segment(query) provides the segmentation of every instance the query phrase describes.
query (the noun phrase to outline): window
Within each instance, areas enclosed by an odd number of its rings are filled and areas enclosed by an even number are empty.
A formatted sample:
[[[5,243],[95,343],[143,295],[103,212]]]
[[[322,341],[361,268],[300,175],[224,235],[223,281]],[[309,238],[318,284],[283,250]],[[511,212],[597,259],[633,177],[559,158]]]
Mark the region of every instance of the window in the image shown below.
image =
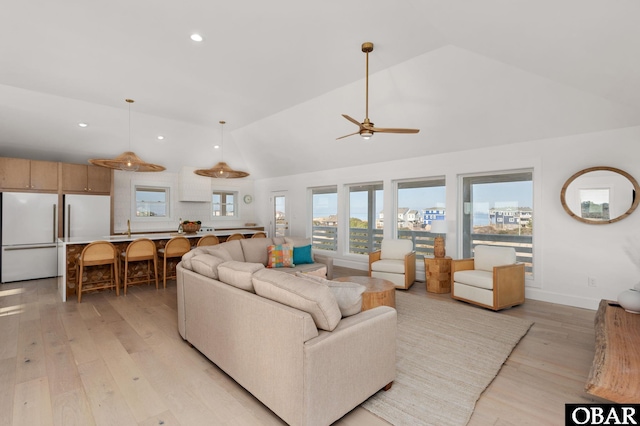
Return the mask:
[[[313,248],[318,249],[336,251],[337,249],[338,201],[337,186],[316,188],[311,189],[312,199],[312,236]]]
[[[238,192],[225,192],[219,191],[217,192],[213,192],[212,197],[212,215],[214,218],[229,217],[237,217],[237,206]]]
[[[383,188],[382,184],[367,184],[349,186],[349,253],[360,254],[367,254],[380,248],[380,244],[383,235],[384,219],[382,210],[383,208]]]
[[[424,180],[414,181],[403,181],[397,183],[397,210],[396,233],[398,239],[411,239],[415,249],[417,258],[423,258],[427,256],[433,256],[433,243],[435,235],[430,232],[432,220],[445,220],[445,181],[442,177]]]
[[[462,227],[463,237],[463,258],[472,257],[472,248],[479,244],[515,247],[518,261],[525,263],[526,273],[530,278],[533,274],[533,184],[531,171],[519,171],[499,174],[463,177],[463,215]]]
[[[165,218],[169,217],[169,188],[162,187],[140,186],[135,185],[135,196],[136,204],[135,217],[152,217]]]

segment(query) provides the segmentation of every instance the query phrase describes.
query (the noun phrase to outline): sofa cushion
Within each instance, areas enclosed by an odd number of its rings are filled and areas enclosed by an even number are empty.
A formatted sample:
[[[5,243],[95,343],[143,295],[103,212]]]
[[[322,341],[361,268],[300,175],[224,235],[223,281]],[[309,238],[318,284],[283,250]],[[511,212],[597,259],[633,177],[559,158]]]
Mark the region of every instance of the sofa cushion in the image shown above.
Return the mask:
[[[293,247],[288,244],[283,244],[281,245],[269,245],[267,248],[268,261],[267,266],[269,268],[292,267],[295,266],[293,262]]]
[[[255,291],[252,280],[252,275],[257,271],[264,269],[264,265],[257,263],[252,263],[232,261],[222,263],[218,267],[218,272],[219,280],[233,286],[247,291],[255,293]]]
[[[190,259],[191,269],[195,272],[213,279],[218,279],[218,266],[226,261],[219,257],[213,256],[210,254],[203,253],[201,254],[197,254]]]
[[[290,244],[294,247],[301,247],[309,245],[313,244],[312,243],[310,238],[293,237],[287,236],[285,237],[284,237],[286,244]]]
[[[266,266],[268,261],[268,246],[273,244],[272,239],[270,238],[249,238],[247,239],[239,240],[241,244],[245,261],[255,263],[260,263]]]
[[[294,275],[272,270],[265,269],[255,272],[252,278],[254,287],[257,294],[266,298],[300,310],[309,313],[319,329],[331,331],[337,326],[341,318],[341,313],[337,301],[327,286],[319,285],[310,285],[309,281]]]
[[[386,259],[376,261],[371,264],[371,270],[374,271],[394,273],[401,274],[405,274],[405,269],[404,260]]]
[[[516,253],[514,248],[510,247],[504,247],[481,245],[479,245],[474,248],[474,270],[493,271],[493,267],[514,264],[516,263]]]
[[[241,262],[245,261],[244,255],[240,241],[241,240],[234,240],[230,241],[226,241],[222,243],[212,247],[216,248],[219,250],[224,250],[231,256],[232,260]]]
[[[213,246],[207,246],[199,247],[191,251],[196,252],[200,251],[222,259],[225,261],[230,261],[235,260],[224,246],[220,245]]]
[[[305,246],[298,247],[294,246],[293,249],[293,262],[295,265],[304,264],[311,264],[315,262],[312,255],[312,245],[307,245]]]
[[[486,271],[480,270],[462,270],[454,272],[454,276],[453,278],[455,283],[460,283],[476,287],[492,290],[493,288],[493,272]]]
[[[362,308],[362,295],[366,289],[366,287],[360,284],[351,282],[343,282],[331,281],[324,278],[297,271],[296,275],[311,282],[323,285],[327,285],[337,301],[342,317],[347,317],[361,312]]]
[[[383,239],[381,245],[381,259],[395,259],[402,260],[406,254],[410,253],[413,249],[413,241],[406,239]]]

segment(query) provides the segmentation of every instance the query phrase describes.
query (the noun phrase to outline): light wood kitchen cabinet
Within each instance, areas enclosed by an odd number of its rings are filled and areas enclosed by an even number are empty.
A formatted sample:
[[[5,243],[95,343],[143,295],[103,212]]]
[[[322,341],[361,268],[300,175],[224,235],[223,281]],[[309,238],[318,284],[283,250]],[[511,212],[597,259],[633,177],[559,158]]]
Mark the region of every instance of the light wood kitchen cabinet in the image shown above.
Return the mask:
[[[0,188],[7,189],[29,191],[58,191],[58,163],[45,161],[0,157]]]
[[[101,194],[109,194],[111,190],[112,170],[100,167],[78,164],[62,163],[62,192],[69,192],[90,193]]]

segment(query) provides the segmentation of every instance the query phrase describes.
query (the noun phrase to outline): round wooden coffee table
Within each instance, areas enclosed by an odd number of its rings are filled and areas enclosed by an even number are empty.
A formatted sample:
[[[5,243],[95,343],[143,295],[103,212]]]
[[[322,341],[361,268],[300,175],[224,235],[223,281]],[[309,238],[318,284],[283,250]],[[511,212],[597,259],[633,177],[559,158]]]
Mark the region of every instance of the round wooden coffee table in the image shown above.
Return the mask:
[[[353,282],[363,285],[367,288],[362,295],[362,311],[374,308],[378,306],[389,306],[395,308],[395,285],[391,282],[387,280],[365,276],[344,276],[346,277],[335,278],[334,281],[345,282]]]

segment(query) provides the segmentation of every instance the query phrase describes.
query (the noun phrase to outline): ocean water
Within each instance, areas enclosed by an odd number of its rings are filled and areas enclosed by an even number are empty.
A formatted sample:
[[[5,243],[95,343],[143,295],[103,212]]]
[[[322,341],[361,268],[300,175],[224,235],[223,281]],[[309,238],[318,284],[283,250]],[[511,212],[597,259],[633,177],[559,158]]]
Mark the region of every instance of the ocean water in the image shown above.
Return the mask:
[[[473,226],[483,226],[488,225],[490,224],[489,215],[488,213],[475,212],[473,216]]]

